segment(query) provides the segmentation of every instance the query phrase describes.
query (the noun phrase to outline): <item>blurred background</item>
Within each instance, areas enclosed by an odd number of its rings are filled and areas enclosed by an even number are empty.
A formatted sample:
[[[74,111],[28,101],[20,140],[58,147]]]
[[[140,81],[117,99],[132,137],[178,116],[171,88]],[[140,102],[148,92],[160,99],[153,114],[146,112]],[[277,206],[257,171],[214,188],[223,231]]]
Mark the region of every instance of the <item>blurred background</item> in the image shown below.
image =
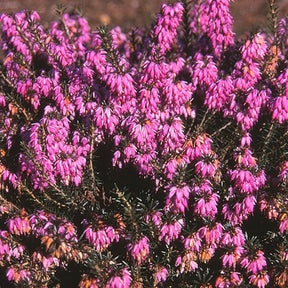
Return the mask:
[[[166,0],[61,0],[0,0],[0,13],[20,12],[22,9],[37,10],[41,17],[43,25],[48,26],[50,22],[57,19],[56,9],[57,3],[61,2],[66,8],[67,12],[69,12],[76,8],[81,10],[87,18],[91,28],[94,29],[100,24],[108,24],[110,28],[118,25],[125,31],[132,27],[148,27],[156,14],[159,10],[162,2]],[[268,12],[268,0],[234,0],[231,5],[231,12],[234,18],[234,32],[239,35],[247,31],[256,31],[260,26],[265,28],[268,24],[267,18]],[[279,9],[279,18],[288,14],[288,0],[278,0],[277,2]]]

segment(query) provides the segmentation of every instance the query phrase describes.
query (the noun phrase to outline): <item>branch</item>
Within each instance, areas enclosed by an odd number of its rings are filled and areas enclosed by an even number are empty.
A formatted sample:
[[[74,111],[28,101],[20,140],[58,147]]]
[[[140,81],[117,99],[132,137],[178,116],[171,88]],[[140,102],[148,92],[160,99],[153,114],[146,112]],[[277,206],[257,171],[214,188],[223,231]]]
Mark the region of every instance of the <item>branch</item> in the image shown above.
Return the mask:
[[[230,126],[232,123],[231,121],[229,122],[216,131],[212,134],[211,133],[211,138],[218,134],[219,133],[223,130]]]

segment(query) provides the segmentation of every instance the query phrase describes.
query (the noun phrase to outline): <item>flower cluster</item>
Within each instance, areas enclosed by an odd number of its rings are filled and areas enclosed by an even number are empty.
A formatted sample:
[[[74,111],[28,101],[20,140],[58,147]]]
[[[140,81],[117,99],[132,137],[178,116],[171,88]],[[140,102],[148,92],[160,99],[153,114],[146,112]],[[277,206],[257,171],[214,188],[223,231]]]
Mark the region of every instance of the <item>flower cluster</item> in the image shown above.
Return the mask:
[[[237,39],[232,31],[233,19],[229,12],[230,0],[183,0],[172,5],[164,4],[151,29],[133,29],[125,35],[119,27],[109,30],[104,26],[92,31],[85,18],[75,13],[68,14],[59,8],[59,20],[44,28],[37,13],[27,11],[1,16],[0,120],[0,282],[6,287],[98,287],[117,288],[140,287],[288,287],[288,253],[288,131],[288,34],[287,19],[276,20],[274,0],[269,0],[274,32],[259,32]]]

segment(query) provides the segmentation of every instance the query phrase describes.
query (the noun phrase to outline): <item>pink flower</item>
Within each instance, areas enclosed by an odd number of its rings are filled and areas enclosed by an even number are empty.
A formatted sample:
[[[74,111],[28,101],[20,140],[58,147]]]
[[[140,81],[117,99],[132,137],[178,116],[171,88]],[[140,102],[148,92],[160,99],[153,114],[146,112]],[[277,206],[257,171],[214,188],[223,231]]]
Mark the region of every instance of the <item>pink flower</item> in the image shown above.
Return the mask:
[[[59,266],[60,262],[58,258],[54,257],[51,257],[51,256],[47,258],[44,256],[43,255],[43,259],[42,256],[40,256],[42,258],[42,262],[43,267],[47,272],[51,266],[53,267],[57,266],[55,267]]]
[[[241,257],[244,251],[244,248],[240,246],[237,246],[232,249],[229,249],[229,252],[228,252],[222,256],[222,262],[223,266],[227,266],[229,268],[233,268],[234,270],[238,261]]]
[[[263,271],[263,269],[267,264],[266,265],[266,260],[262,251],[258,250],[255,255],[252,255],[248,257],[243,258],[243,259],[241,262],[241,266],[246,268],[248,272],[250,272],[254,274],[256,274]]]
[[[249,283],[250,283],[258,287],[259,288],[265,288],[266,286],[269,282],[269,275],[265,273],[259,273],[261,274],[254,275],[254,274],[250,276],[249,277]]]
[[[140,265],[149,255],[149,239],[145,236],[138,241],[134,244],[130,243],[128,245],[128,250],[131,255],[132,259],[136,260],[137,264]]]
[[[166,268],[164,267],[159,267],[158,269],[157,267],[157,271],[154,275],[155,282],[158,283],[166,281],[166,279],[168,272]]]
[[[191,252],[186,252],[184,256],[183,257],[179,256],[177,258],[175,264],[176,267],[180,266],[179,268],[181,273],[188,271],[195,271],[198,267],[198,265],[196,261],[196,255],[194,252],[190,251]]]
[[[216,223],[215,226],[211,227],[204,226],[200,228],[197,232],[197,236],[198,235],[200,239],[205,239],[205,240],[208,245],[217,243],[218,244],[220,242],[222,234],[223,227],[220,223]]]
[[[105,229],[100,229],[96,231],[94,231],[91,227],[87,227],[84,232],[86,238],[89,242],[94,244],[97,251],[102,251],[106,249],[111,243],[115,241],[118,242],[119,240],[119,236],[118,234],[113,227],[109,226],[107,226],[103,228]]]
[[[194,57],[195,64],[194,64],[192,72],[192,78],[195,79],[196,83],[198,83],[204,86],[208,86],[208,87],[214,83],[215,83],[218,77],[218,69],[214,61],[213,62],[213,57],[209,55],[205,56],[204,57],[202,53],[197,52]]]
[[[280,232],[283,233],[285,232],[283,231],[288,231],[288,219],[284,219],[286,220],[281,221],[279,227]]]
[[[108,281],[106,285],[106,288],[126,288],[130,287],[131,279],[130,273],[128,269],[126,268],[124,268],[121,272],[120,276],[112,276]]]
[[[180,211],[183,213],[186,211],[184,210],[188,208],[188,202],[189,198],[190,190],[189,186],[185,185],[185,183],[182,183],[181,187],[171,186],[173,187],[166,187],[169,189],[169,193],[168,197],[166,201],[166,206],[171,207],[171,210],[174,211]]]
[[[244,46],[243,45],[241,49],[243,59],[248,62],[253,59],[254,60],[263,59],[264,55],[265,56],[267,49],[267,44],[265,40],[265,36],[262,34],[258,33],[251,39],[253,40],[247,40]]]
[[[194,210],[195,213],[203,216],[206,217],[214,218],[217,212],[217,204],[219,196],[218,194],[214,193],[212,194],[206,194],[202,196],[204,197],[199,198],[196,202]]]
[[[31,273],[27,271],[22,269],[23,270],[17,271],[15,267],[11,267],[7,269],[6,275],[8,280],[11,281],[15,281],[13,282],[18,283],[22,280],[24,280],[29,281]]]
[[[231,95],[233,95],[233,85],[232,78],[230,77],[225,78],[227,79],[219,79],[217,82],[211,83],[206,94],[204,104],[208,105],[209,109],[219,111],[229,103],[232,99]]]
[[[213,176],[214,171],[214,167],[212,163],[205,163],[207,162],[200,160],[202,161],[198,161],[195,165],[195,172],[200,175],[202,176],[200,177],[206,178],[204,177],[209,177]]]
[[[7,270],[6,275],[9,281],[14,280],[14,279],[16,275],[15,274],[15,270],[11,267]]]
[[[191,251],[195,251],[199,252],[201,247],[201,239],[199,235],[199,233],[196,233],[184,239],[184,246],[186,250],[189,249],[193,250]]]
[[[181,3],[179,2],[173,6],[169,6],[166,4],[162,4],[161,10],[161,14],[158,15],[157,20],[157,24],[155,28],[154,34],[158,41],[156,48],[160,49],[160,53],[163,55],[166,51],[170,50],[172,44],[175,40],[177,33],[177,29],[182,21],[182,13],[184,9]]]
[[[183,219],[179,219],[179,220],[169,223],[171,224],[165,223],[160,227],[160,231],[159,240],[160,241],[163,239],[169,245],[173,240],[178,239],[180,233],[184,224],[184,220]]]
[[[238,272],[228,271],[227,272],[221,271],[223,272],[223,276],[219,276],[216,280],[215,285],[217,288],[237,287],[242,283],[241,277],[240,276]]]
[[[251,141],[252,141],[250,133],[246,131],[244,134],[244,135],[241,139],[241,147],[247,146],[250,147]]]
[[[17,235],[26,234],[30,233],[31,229],[30,224],[28,220],[29,219],[24,218],[24,219],[17,217],[16,218],[8,220],[8,225],[10,232],[15,234]]]

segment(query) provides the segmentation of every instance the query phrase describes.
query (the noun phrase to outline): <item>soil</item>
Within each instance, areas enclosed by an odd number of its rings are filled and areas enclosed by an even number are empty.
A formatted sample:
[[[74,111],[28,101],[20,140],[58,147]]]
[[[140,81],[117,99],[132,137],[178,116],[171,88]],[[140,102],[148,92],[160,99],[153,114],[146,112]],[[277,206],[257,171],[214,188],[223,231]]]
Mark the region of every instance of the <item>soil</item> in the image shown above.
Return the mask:
[[[148,27],[159,10],[161,5],[165,0],[61,0],[0,0],[0,13],[4,13],[17,12],[23,9],[34,10],[38,11],[42,19],[42,23],[46,25],[58,18],[56,12],[57,4],[61,1],[68,12],[76,8],[81,10],[87,18],[92,29],[96,29],[99,24],[105,24],[111,27],[120,26],[124,32],[133,27]],[[231,12],[234,18],[234,32],[239,35],[246,31],[255,32],[260,27],[268,27],[267,23],[268,7],[268,0],[234,0],[231,5]],[[288,0],[278,0],[279,12],[280,17],[288,13]],[[171,2],[176,2],[173,0],[167,0]]]

